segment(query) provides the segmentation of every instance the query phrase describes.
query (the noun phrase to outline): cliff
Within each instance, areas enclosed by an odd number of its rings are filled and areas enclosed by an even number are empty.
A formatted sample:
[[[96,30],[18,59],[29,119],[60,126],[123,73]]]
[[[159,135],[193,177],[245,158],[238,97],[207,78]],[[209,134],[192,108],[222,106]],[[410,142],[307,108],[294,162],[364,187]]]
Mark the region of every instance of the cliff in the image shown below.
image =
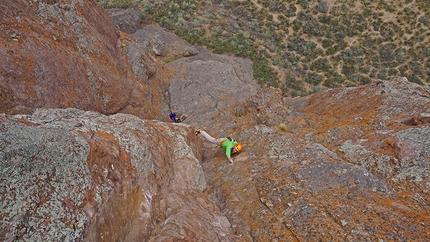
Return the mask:
[[[92,1],[80,0],[30,2],[22,1],[0,3],[1,53],[5,57],[0,60],[1,113],[0,120],[0,155],[1,161],[0,184],[0,238],[4,241],[333,241],[406,241],[429,241],[430,141],[430,88],[409,82],[404,78],[376,80],[362,87],[330,89],[307,97],[285,98],[278,89],[259,87],[253,78],[251,61],[245,59],[213,54],[200,47],[193,46],[161,28],[150,26],[138,29],[135,23],[128,25],[115,23],[123,32],[115,27],[107,12]],[[193,134],[199,126],[215,137],[231,136],[244,145],[244,151],[234,157],[234,164],[228,163],[222,149]],[[166,123],[169,108],[176,109],[183,118],[184,123]],[[139,21],[131,15],[126,21]],[[110,15],[121,16],[116,10]]]

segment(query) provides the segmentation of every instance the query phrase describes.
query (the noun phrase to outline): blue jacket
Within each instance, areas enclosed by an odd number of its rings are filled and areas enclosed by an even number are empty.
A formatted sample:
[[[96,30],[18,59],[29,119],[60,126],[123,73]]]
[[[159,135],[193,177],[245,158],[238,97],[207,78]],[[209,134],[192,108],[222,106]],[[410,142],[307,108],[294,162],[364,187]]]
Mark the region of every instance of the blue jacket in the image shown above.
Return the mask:
[[[172,122],[176,122],[176,113],[170,113],[170,115],[169,116],[172,121]]]

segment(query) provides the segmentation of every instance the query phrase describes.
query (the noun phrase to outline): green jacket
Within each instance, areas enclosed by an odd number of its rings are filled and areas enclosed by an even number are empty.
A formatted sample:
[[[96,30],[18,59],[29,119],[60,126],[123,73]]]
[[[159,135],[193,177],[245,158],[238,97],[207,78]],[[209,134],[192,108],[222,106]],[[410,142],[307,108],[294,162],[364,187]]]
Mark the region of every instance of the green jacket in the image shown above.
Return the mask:
[[[234,147],[234,145],[238,143],[237,141],[231,141],[227,139],[229,138],[222,138],[218,141],[220,141],[220,145],[225,151],[226,156],[227,158],[231,158],[231,154]]]

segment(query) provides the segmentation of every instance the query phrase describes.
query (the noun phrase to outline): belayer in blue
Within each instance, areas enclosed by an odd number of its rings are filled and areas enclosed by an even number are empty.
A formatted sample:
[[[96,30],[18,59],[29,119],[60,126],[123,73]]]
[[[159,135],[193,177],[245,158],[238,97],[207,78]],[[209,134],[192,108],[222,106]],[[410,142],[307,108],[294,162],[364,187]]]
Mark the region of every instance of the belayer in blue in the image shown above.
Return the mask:
[[[199,134],[200,134],[208,141],[215,144],[219,145],[225,150],[225,154],[228,159],[229,163],[233,163],[233,159],[231,157],[232,154],[234,154],[238,153],[242,151],[242,147],[241,143],[238,142],[229,137],[225,138],[214,138],[211,136],[206,132],[200,129],[199,129],[195,132],[197,136]]]
[[[181,121],[180,119],[176,117],[176,114],[174,110],[172,109],[170,114],[169,115],[169,122],[173,122],[180,123]]]

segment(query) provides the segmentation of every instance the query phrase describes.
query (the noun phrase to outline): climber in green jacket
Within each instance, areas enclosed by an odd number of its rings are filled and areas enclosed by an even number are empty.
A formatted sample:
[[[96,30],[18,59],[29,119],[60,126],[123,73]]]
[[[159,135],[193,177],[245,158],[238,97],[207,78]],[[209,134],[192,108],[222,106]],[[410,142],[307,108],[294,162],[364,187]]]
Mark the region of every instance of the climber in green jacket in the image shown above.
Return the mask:
[[[211,136],[206,132],[200,129],[198,129],[195,133],[197,134],[195,135],[201,134],[206,140],[210,142],[221,146],[225,151],[226,157],[227,157],[229,162],[233,164],[233,160],[231,157],[232,154],[234,154],[238,153],[242,151],[242,147],[241,143],[238,142],[229,137],[225,138],[214,138]]]

